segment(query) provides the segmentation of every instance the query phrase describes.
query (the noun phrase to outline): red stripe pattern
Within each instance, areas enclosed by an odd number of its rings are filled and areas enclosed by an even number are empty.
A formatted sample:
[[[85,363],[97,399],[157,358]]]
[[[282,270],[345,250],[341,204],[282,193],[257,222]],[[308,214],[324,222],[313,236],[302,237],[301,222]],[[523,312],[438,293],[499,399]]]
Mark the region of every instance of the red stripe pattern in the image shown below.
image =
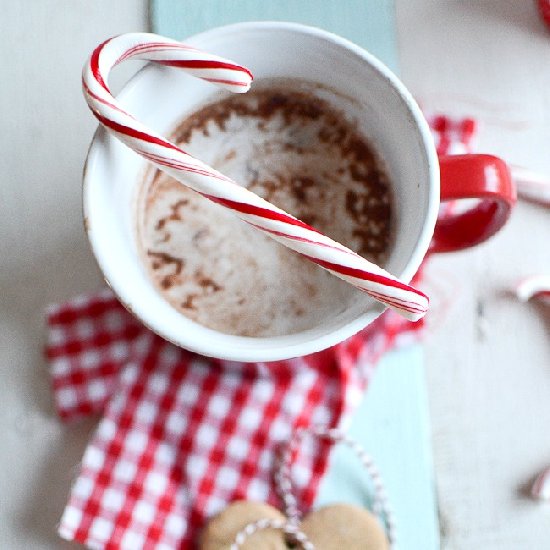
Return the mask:
[[[238,364],[201,357],[178,348],[150,332],[120,305],[109,289],[93,296],[81,297],[49,309],[47,350],[57,412],[66,422],[99,413],[103,415],[84,456],[58,529],[61,536],[95,549],[190,548],[207,519],[236,499],[262,500],[280,506],[273,477],[278,448],[300,428],[315,425],[335,427],[348,420],[365,388],[376,361],[397,339],[415,338],[423,322],[412,324],[394,313],[381,316],[361,334],[334,348],[307,357],[267,364]],[[293,494],[302,512],[310,509],[327,466],[329,446],[323,443],[303,446],[294,456],[295,464]]]
[[[92,113],[116,137],[139,154],[184,184],[235,213],[239,217],[284,245],[296,251],[411,320],[416,321],[427,312],[429,300],[425,294],[398,280],[392,275],[280,209],[271,204],[188,154],[161,136],[157,135],[126,112],[110,93],[107,83],[110,70],[121,61],[133,58],[151,61],[181,69],[193,75],[236,93],[247,92],[253,77],[248,69],[231,61],[194,49],[170,39],[147,33],[133,33],[118,36],[104,42],[95,49],[83,70],[83,92]]]

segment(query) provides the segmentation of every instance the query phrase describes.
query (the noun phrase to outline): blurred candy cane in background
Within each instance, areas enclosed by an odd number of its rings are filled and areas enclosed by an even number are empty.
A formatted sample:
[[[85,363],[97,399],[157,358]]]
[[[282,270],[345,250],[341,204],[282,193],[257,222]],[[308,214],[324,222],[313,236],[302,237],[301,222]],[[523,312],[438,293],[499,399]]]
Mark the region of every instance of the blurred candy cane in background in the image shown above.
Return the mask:
[[[511,165],[510,167],[512,178],[517,188],[518,197],[527,201],[550,207],[550,177],[536,172],[520,166]]]
[[[550,0],[538,0],[538,5],[540,13],[546,25],[550,27]]]

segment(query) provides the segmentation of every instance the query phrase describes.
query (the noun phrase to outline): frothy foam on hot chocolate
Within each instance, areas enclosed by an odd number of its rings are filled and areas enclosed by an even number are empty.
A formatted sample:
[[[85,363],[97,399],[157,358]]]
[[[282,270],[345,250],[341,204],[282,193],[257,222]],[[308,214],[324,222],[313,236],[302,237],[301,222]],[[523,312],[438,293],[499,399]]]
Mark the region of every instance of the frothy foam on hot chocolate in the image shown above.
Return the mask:
[[[377,263],[383,263],[390,244],[391,207],[389,187],[379,162],[366,141],[344,117],[327,103],[311,94],[270,86],[253,90],[246,95],[232,96],[204,107],[182,122],[173,138],[182,148],[256,193]],[[206,326],[226,333],[253,336],[273,336],[298,332],[319,325],[319,319],[334,314],[335,308],[345,309],[358,293],[353,288],[242,222],[235,215],[186,188],[163,172],[158,171],[146,183],[139,219],[139,232],[145,263],[156,286],[171,304],[187,316]]]

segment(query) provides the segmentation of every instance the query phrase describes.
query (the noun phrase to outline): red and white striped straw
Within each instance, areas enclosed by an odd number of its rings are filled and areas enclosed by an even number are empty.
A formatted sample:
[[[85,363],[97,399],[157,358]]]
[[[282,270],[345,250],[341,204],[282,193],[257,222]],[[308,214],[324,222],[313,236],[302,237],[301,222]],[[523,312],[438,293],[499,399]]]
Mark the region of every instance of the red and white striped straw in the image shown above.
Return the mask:
[[[126,59],[139,59],[179,68],[190,74],[233,92],[240,93],[248,91],[253,78],[248,69],[231,61],[201,51],[168,38],[148,33],[129,33],[106,40],[95,49],[83,69],[83,92],[88,105],[101,124],[124,144],[185,185],[209,199],[231,210],[244,221],[312,261],[413,321],[420,319],[428,309],[429,299],[425,294],[400,281],[386,271],[268,202],[182,150],[174,144],[149,129],[127,112],[112,95],[107,84],[107,79],[112,68]]]

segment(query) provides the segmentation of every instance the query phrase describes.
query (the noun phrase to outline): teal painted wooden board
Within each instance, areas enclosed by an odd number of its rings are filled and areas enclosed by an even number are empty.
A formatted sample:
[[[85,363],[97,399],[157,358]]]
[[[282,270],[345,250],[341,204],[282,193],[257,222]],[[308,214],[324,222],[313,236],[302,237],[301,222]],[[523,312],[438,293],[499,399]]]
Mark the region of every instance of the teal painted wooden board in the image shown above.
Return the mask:
[[[396,548],[400,550],[439,550],[439,534],[433,475],[429,420],[424,374],[423,352],[421,346],[414,345],[387,353],[380,362],[363,401],[352,421],[349,434],[361,443],[374,460],[383,478],[394,515],[397,535]],[[354,454],[345,445],[334,449],[328,473],[322,483],[316,502],[317,506],[331,502],[342,501],[371,506],[371,487]]]
[[[397,550],[438,550],[439,536],[434,491],[428,408],[424,377],[423,354],[420,346],[412,346],[408,348],[388,353],[382,360],[362,404],[352,420],[351,433],[371,455],[381,471],[394,512],[397,529]],[[395,29],[393,0],[342,0],[338,2],[318,0],[280,0],[276,2],[263,2],[259,0],[151,0],[151,19],[153,31],[179,39],[216,26],[242,21],[263,20],[288,20],[318,26],[346,37],[369,50],[398,73],[398,56]],[[370,496],[368,481],[354,455],[345,448],[337,448],[332,456],[329,470],[321,486],[316,505],[338,501],[347,501],[369,506]]]
[[[342,0],[338,1],[308,0],[278,0],[273,2],[258,0],[153,0],[151,7],[151,18],[153,29],[164,35],[179,39],[216,26],[244,21],[271,20],[293,21],[320,27],[345,37],[370,50],[373,54],[381,59],[394,71],[398,73],[398,60],[395,37],[394,12],[393,0]]]

